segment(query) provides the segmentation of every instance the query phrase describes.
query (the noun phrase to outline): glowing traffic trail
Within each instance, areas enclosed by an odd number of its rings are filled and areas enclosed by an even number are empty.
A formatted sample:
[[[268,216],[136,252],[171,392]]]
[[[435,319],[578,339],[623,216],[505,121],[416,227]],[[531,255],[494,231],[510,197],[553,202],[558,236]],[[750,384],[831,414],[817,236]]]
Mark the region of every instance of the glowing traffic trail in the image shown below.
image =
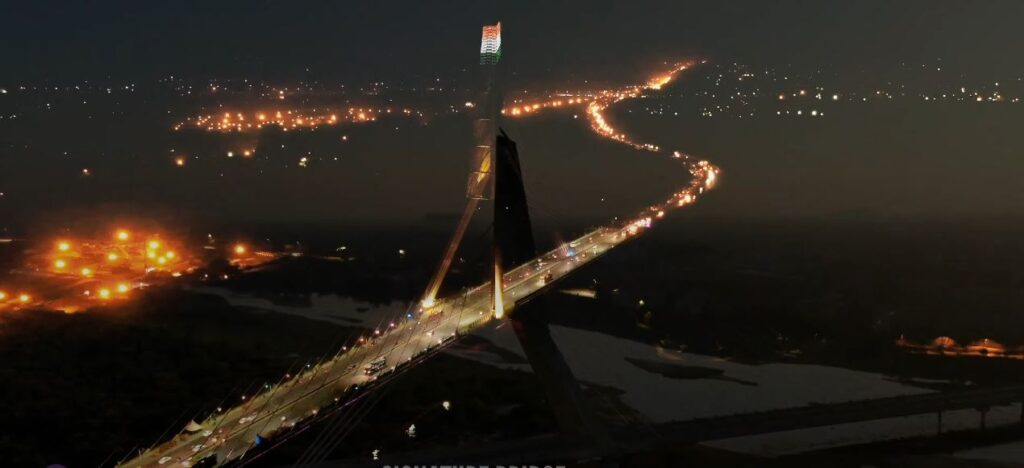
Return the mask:
[[[659,91],[674,80],[680,73],[693,66],[693,62],[678,63],[668,71],[652,78],[643,86],[635,85],[616,90],[606,90],[591,94],[587,97],[578,97],[566,99],[556,97],[543,102],[513,106],[502,110],[502,114],[514,117],[522,117],[534,114],[544,109],[554,109],[569,105],[585,105],[586,113],[591,129],[600,136],[628,145],[638,150],[660,153],[662,148],[653,144],[636,142],[624,133],[617,130],[607,121],[604,112],[611,106],[622,101],[639,97],[646,91]],[[653,204],[626,224],[630,234],[636,234],[640,229],[650,227],[654,219],[662,218],[667,210],[685,206],[696,201],[697,197],[715,186],[720,169],[705,160],[694,160],[688,155],[679,151],[672,151],[672,157],[681,160],[685,165],[692,178],[691,183],[683,187],[663,202]]]

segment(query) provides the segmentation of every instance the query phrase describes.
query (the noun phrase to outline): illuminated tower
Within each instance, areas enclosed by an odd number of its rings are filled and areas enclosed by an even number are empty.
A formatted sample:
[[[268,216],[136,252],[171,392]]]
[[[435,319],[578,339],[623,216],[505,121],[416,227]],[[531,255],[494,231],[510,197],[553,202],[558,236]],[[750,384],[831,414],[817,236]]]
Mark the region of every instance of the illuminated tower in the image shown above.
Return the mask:
[[[492,26],[484,26],[483,28],[480,55],[480,65],[496,65],[500,59],[501,55],[501,23],[499,22]]]
[[[435,303],[436,295],[449,269],[474,212],[476,211],[479,200],[486,199],[486,191],[492,175],[494,146],[496,137],[497,118],[500,107],[500,96],[496,89],[495,70],[501,55],[501,22],[494,25],[483,27],[480,51],[480,61],[482,77],[482,90],[478,105],[474,106],[475,114],[473,122],[474,146],[466,192],[467,202],[456,229],[451,238],[437,270],[429,283],[421,303],[424,308],[431,308]]]
[[[501,22],[491,26],[483,26],[480,53],[480,61],[483,81],[481,101],[477,107],[474,122],[475,149],[473,158],[471,162],[471,172],[467,189],[467,197],[471,199],[484,199],[486,186],[493,169],[493,153],[496,135],[496,122],[500,105],[500,97],[495,85],[495,69],[501,57]]]

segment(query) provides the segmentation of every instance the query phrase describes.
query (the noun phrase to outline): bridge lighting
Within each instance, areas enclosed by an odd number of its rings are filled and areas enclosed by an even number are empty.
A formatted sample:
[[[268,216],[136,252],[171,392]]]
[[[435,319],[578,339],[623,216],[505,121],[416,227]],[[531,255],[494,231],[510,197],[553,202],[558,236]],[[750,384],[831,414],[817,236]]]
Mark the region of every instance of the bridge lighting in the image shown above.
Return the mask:
[[[480,52],[480,65],[496,65],[501,57],[501,24],[499,21],[497,24],[483,27]]]
[[[495,264],[494,271],[494,289],[493,294],[494,298],[493,302],[494,317],[497,319],[502,319],[505,311],[504,309],[502,279],[500,265]]]

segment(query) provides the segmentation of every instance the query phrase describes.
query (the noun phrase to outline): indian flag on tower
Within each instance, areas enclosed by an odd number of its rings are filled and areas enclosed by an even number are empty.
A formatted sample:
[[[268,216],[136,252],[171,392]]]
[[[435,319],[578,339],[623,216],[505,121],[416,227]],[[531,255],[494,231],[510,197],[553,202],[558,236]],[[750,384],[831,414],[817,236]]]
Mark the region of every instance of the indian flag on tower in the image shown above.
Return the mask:
[[[480,65],[493,65],[497,64],[501,56],[501,24],[499,21],[497,24],[483,27],[480,54]]]

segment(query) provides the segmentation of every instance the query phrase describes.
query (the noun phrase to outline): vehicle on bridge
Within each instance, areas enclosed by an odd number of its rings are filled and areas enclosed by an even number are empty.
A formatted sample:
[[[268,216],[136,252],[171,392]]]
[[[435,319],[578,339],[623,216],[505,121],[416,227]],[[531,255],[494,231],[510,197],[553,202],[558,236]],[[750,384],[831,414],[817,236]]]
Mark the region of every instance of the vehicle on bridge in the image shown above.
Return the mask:
[[[396,370],[396,366],[391,366],[378,373],[375,377],[376,378],[382,378],[387,376],[391,374]]]
[[[382,356],[372,361],[365,367],[364,372],[367,376],[372,376],[382,371],[386,367],[387,363],[386,357]]]

